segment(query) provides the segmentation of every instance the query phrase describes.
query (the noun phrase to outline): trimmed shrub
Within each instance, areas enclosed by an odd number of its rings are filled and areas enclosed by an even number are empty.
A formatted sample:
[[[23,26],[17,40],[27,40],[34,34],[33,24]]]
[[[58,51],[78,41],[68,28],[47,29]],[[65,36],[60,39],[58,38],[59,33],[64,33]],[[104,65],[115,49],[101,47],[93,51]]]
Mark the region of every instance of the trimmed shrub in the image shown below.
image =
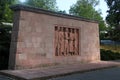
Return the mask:
[[[116,60],[120,59],[120,53],[116,52],[111,52],[113,51],[109,50],[100,49],[101,60]]]

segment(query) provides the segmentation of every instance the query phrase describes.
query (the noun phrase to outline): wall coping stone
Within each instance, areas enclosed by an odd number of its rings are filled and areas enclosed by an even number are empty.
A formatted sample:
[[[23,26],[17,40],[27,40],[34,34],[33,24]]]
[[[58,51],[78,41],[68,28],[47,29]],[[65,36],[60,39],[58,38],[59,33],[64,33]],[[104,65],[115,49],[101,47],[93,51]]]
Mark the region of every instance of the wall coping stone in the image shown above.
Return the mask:
[[[19,11],[20,10],[32,12],[44,14],[55,16],[64,18],[77,20],[89,22],[96,23],[98,23],[98,21],[96,20],[86,18],[78,16],[71,15],[58,12],[56,12],[52,11],[39,8],[35,7],[28,6],[28,5],[17,4],[9,7],[14,11]]]

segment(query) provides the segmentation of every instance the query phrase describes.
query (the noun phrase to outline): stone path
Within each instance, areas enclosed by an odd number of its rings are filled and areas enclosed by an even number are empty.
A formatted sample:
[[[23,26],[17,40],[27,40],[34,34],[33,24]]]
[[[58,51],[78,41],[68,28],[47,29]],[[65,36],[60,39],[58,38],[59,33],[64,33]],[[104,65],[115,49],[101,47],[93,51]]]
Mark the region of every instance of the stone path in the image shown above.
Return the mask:
[[[120,67],[116,67],[118,68],[112,68],[100,70],[94,71],[83,73],[74,74],[62,77],[55,78],[49,79],[47,80],[120,80]]]
[[[67,75],[71,74],[75,73],[73,74],[81,72],[85,72],[101,69],[111,67],[119,66],[120,64],[119,62],[103,61],[97,61],[99,62],[95,62],[84,64],[77,63],[64,65],[55,66],[44,68],[35,69],[19,70],[8,70],[0,71],[0,75],[1,74],[17,79],[15,80],[37,80],[44,79],[48,79],[52,77]]]

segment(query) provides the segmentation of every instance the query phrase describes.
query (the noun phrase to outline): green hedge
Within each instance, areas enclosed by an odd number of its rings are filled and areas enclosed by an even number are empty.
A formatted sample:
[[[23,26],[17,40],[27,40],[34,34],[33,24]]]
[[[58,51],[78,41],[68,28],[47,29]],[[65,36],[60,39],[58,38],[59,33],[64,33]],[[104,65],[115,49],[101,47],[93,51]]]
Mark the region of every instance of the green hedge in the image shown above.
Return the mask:
[[[109,50],[100,49],[101,59],[102,60],[119,60],[120,58],[120,53],[116,52],[111,52],[113,51]]]

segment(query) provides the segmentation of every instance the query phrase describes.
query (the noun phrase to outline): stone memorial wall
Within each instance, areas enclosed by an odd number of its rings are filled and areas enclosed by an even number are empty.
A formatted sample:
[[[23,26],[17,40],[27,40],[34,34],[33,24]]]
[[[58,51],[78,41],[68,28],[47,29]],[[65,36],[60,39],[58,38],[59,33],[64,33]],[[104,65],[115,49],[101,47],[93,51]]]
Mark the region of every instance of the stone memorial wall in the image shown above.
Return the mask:
[[[99,40],[99,31],[98,22],[96,21],[87,19],[80,17],[64,14],[59,13],[45,10],[26,6],[22,5],[16,5],[11,7],[14,12],[14,24],[12,34],[9,62],[9,69],[23,69],[36,68],[45,66],[56,65],[69,64],[78,62],[81,63],[86,63],[94,61],[99,61],[100,59]]]

